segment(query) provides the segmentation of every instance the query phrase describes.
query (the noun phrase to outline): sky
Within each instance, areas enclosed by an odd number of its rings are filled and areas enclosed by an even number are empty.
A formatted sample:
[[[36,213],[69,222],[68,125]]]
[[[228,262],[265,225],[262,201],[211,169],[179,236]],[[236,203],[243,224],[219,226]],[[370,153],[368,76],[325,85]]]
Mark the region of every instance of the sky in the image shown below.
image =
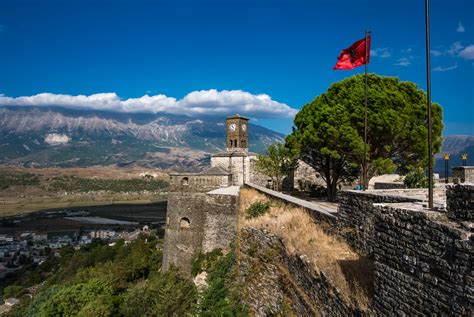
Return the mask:
[[[370,29],[372,33],[370,72],[414,82],[426,90],[425,35],[424,0],[405,0],[391,1],[369,0],[308,1],[288,0],[261,1],[257,0],[133,1],[44,0],[40,1],[0,0],[0,103],[10,105],[53,104],[67,107],[88,108],[127,112],[165,112],[198,116],[204,114],[221,116],[238,113],[251,117],[256,123],[283,133],[290,133],[294,116],[301,107],[325,91],[332,83],[364,71],[363,66],[350,71],[336,71],[332,69],[341,50],[364,36],[364,30]],[[474,0],[430,0],[432,100],[441,104],[444,110],[445,134],[474,134]]]

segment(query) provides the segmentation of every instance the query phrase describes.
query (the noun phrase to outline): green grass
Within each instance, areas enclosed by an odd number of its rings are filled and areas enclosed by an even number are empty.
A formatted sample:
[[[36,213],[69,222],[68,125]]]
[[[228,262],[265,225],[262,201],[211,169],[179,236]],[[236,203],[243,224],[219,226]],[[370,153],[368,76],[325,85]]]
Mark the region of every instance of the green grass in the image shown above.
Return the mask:
[[[247,219],[254,218],[261,216],[268,212],[270,209],[271,205],[269,201],[263,202],[265,201],[259,201],[250,205],[246,210],[246,217]]]
[[[75,176],[61,176],[57,177],[54,177],[48,180],[47,184],[48,191],[60,191],[62,190],[70,192],[108,191],[116,193],[124,192],[155,191],[166,188],[168,187],[169,183],[163,180],[145,179],[123,179],[115,180],[82,178]]]
[[[6,189],[13,186],[35,186],[40,184],[40,178],[38,175],[29,173],[11,174],[13,173],[0,173],[0,189]]]

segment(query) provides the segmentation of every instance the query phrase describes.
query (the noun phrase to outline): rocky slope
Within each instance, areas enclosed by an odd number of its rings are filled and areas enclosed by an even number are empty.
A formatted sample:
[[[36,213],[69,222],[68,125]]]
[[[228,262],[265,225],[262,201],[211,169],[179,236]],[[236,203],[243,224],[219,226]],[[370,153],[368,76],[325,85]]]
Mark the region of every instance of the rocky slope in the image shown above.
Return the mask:
[[[135,164],[165,168],[197,170],[208,163],[210,154],[220,150],[225,146],[224,118],[194,118],[165,114],[131,114],[82,110],[73,110],[54,107],[47,108],[29,107],[0,107],[0,163],[27,166],[83,166],[117,164],[122,165]],[[264,152],[267,146],[275,142],[283,140],[284,136],[280,134],[256,125],[251,125],[249,139],[250,150],[257,152]]]

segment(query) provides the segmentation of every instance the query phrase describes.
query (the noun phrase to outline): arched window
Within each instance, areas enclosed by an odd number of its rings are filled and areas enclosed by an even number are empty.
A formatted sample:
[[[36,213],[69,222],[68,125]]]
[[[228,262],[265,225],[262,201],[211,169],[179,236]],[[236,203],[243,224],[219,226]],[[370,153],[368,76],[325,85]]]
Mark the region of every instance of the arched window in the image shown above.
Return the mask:
[[[181,218],[179,226],[181,226],[178,228],[183,229],[189,229],[190,227],[190,220],[188,218],[184,217],[182,218]]]
[[[189,186],[189,181],[188,177],[184,177],[181,181],[181,185],[187,186],[188,184]]]
[[[234,139],[234,147],[238,147],[238,144],[237,139]]]

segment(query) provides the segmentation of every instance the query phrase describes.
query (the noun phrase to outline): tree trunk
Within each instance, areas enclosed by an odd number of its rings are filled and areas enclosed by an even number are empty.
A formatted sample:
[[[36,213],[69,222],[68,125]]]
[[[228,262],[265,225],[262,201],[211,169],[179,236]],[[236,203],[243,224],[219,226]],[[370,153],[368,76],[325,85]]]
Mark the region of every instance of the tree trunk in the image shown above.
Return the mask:
[[[333,177],[336,175],[333,175],[334,171],[334,166],[332,166],[334,163],[328,155],[326,158],[326,165],[325,174],[327,190],[327,197],[329,201],[335,201],[337,188],[336,189],[337,183],[337,177]]]
[[[327,190],[327,196],[328,200],[332,202],[336,201],[337,191],[337,182],[335,181],[329,180],[326,182]]]

